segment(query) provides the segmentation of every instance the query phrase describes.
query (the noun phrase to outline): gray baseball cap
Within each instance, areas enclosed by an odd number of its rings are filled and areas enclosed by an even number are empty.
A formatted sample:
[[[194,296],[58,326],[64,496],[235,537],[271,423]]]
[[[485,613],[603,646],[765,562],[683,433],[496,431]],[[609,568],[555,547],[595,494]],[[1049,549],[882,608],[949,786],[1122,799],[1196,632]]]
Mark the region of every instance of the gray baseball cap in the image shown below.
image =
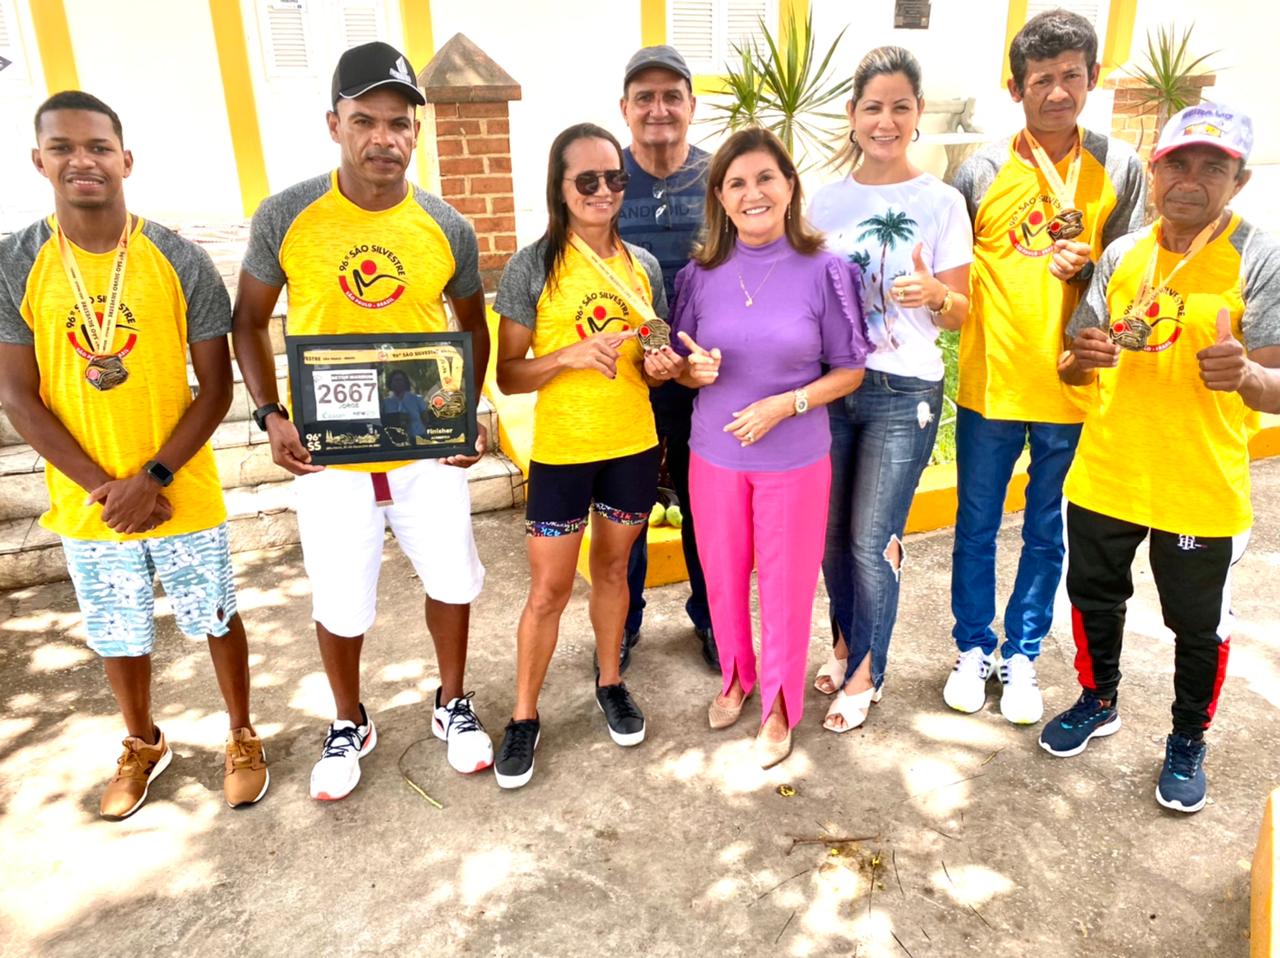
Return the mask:
[[[643,48],[637,51],[628,62],[624,76],[624,87],[635,74],[650,68],[662,68],[678,75],[687,81],[691,81],[691,72],[682,55],[671,45],[657,45]]]

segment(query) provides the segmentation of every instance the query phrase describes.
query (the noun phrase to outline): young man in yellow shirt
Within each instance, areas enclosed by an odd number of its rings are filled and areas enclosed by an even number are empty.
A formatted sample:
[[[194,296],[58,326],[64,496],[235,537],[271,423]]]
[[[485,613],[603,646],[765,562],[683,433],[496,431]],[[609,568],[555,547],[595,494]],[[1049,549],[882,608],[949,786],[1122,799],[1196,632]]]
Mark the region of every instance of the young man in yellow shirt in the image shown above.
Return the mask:
[[[1157,223],[1108,246],[1068,330],[1074,337],[1059,366],[1064,383],[1096,389],[1098,402],[1090,412],[1065,486],[1068,551],[1067,579],[1082,694],[1074,706],[1044,725],[1039,743],[1059,758],[1081,753],[1090,739],[1118,731],[1117,691],[1126,602],[1132,593],[1131,561],[1140,543],[1148,537],[1152,572],[1165,620],[1175,637],[1173,722],[1155,796],[1161,805],[1183,812],[1197,812],[1206,802],[1203,735],[1214,715],[1231,645],[1230,569],[1243,553],[1252,523],[1248,439],[1257,422],[1253,411],[1280,412],[1280,244],[1229,211],[1228,204],[1250,178],[1245,167],[1254,137],[1249,118],[1223,105],[1207,104],[1186,108],[1167,123],[1151,157]]]
[[[92,649],[99,654],[128,732],[115,774],[100,799],[100,815],[115,821],[129,816],[145,802],[150,784],[169,764],[174,754],[152,717],[151,656],[155,640],[153,579],[158,576],[171,601],[177,626],[187,636],[206,639],[232,725],[226,745],[224,792],[230,806],[255,803],[270,784],[263,748],[250,720],[247,640],[236,606],[222,493],[209,439],[230,405],[232,385],[229,351],[230,303],[209,254],[161,226],[128,213],[122,187],[133,166],[118,116],[96,96],[69,90],[52,96],[36,111],[34,164],[53,186],[55,213],[0,242],[0,402],[14,427],[44,459],[51,508],[39,520],[60,536]],[[200,391],[193,400],[187,377],[187,348]]]
[[[462,330],[471,333],[478,396],[490,348],[474,230],[450,205],[409,183],[405,176],[420,128],[415,109],[425,102],[407,58],[386,43],[373,42],[344,52],[333,76],[329,132],[342,151],[339,169],[296,185],[265,200],[254,217],[234,313],[235,352],[256,405],[257,425],[269,434],[274,461],[295,475],[295,505],[321,655],[338,712],[311,777],[311,797],[324,801],[345,798],[360,780],[359,760],[376,746],[376,729],[360,698],[360,661],[364,634],[375,620],[377,583],[387,524],[413,564],[426,593],[426,623],[435,643],[441,679],[431,723],[434,734],[447,742],[447,759],[457,771],[470,773],[492,765],[492,744],[463,690],[470,608],[485,576],[473,540],[466,470],[485,450],[483,430],[473,456],[322,468],[314,464],[279,398],[268,325],[282,286],[289,285],[287,332],[292,335],[447,331],[443,297],[448,297]]]
[[[984,706],[987,680],[997,668],[1002,685],[1001,712],[1011,723],[1034,724],[1044,713],[1034,663],[1050,624],[1063,561],[1061,486],[1078,439],[1085,410],[1057,378],[1055,363],[1064,346],[1064,328],[1105,245],[1140,225],[1144,206],[1144,175],[1139,160],[1130,147],[1077,125],[1087,96],[1098,80],[1097,39],[1092,26],[1077,14],[1055,9],[1031,18],[1010,47],[1010,94],[1023,108],[1026,127],[1012,138],[981,149],[960,168],[954,184],[966,198],[974,229],[970,316],[961,332],[956,431],[958,494],[952,580],[953,635],[960,654],[943,690],[945,703],[962,712],[976,712]],[[1016,461],[1028,445],[1030,454],[1020,561],[1004,618],[1004,642],[996,659],[995,549],[1006,495]]]

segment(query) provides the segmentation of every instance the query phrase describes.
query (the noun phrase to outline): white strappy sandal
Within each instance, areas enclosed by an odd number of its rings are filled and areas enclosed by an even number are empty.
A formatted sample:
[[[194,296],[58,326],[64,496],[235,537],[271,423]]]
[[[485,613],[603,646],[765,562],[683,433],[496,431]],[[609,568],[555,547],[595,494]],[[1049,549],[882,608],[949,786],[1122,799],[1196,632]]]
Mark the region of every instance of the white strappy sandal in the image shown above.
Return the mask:
[[[816,674],[813,685],[816,690],[825,695],[832,695],[844,684],[847,664],[847,659],[837,658],[833,649],[827,661]],[[826,678],[830,685],[829,689],[819,683]]]
[[[840,734],[861,726],[865,722],[871,704],[879,702],[882,697],[882,689],[871,688],[857,694],[850,694],[840,689],[830,706],[823,721],[823,727],[828,730]],[[844,727],[834,727],[829,723],[833,716],[838,716],[843,719]]]

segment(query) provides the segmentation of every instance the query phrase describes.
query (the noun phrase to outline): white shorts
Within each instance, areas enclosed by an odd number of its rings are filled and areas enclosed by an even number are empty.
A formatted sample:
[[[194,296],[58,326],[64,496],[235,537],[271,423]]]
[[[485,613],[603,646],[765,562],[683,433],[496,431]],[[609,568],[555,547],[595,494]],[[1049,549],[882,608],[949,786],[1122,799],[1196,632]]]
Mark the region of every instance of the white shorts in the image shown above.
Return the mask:
[[[410,559],[428,597],[449,604],[468,604],[478,596],[484,581],[484,569],[478,557],[473,534],[466,470],[431,460],[421,460],[386,473],[394,503],[385,507],[377,505],[371,474],[331,468],[295,479],[295,502],[304,562],[313,593],[313,618],[336,636],[363,635],[375,622],[377,586],[386,528],[389,524],[404,554]]]

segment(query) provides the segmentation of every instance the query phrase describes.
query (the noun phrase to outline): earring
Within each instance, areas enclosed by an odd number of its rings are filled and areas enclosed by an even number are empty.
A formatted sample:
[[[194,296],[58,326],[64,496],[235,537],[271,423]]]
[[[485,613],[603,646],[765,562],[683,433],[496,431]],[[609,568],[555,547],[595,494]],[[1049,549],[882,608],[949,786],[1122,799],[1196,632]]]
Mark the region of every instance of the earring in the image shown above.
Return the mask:
[[[851,130],[848,136],[848,139],[851,144],[856,144],[857,142],[856,137],[856,133]]]
[[[920,131],[918,127],[917,127],[913,135],[912,142],[917,142],[920,138]]]
[[[791,220],[791,206],[787,206],[785,214],[785,220]]]

